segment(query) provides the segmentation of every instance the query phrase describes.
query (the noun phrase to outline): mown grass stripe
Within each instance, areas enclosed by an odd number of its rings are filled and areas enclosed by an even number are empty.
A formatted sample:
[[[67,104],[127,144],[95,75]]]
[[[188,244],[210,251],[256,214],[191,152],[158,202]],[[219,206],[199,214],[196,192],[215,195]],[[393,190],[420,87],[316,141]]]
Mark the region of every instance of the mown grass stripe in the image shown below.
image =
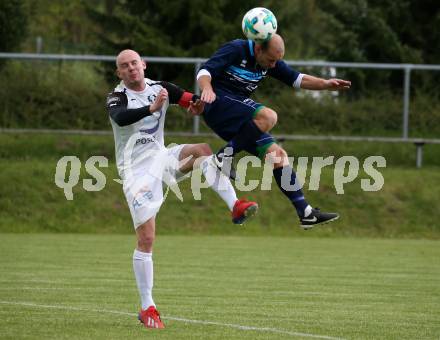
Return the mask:
[[[226,327],[247,331],[265,332],[282,334],[286,335],[306,337],[318,339],[341,340],[344,338],[339,338],[328,336],[289,331],[280,329],[263,327],[263,328],[251,326],[247,326],[235,324],[217,322],[202,320],[197,320],[168,316],[161,316],[162,319],[182,322],[187,323],[207,325]],[[1,304],[15,305],[39,308],[49,308],[65,310],[87,312],[106,313],[111,314],[131,316],[138,316],[134,313],[102,309],[91,309],[68,306],[35,304],[27,302],[7,301],[0,301]]]

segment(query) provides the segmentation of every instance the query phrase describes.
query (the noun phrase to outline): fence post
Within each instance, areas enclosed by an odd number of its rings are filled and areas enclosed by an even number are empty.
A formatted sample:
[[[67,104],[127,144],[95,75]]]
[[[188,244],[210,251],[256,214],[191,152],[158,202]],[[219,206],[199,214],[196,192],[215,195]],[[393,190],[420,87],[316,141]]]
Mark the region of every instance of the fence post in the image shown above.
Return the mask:
[[[36,39],[36,53],[38,54],[42,53],[43,42],[43,38],[41,36],[37,36]]]
[[[195,62],[194,77],[194,93],[198,95],[200,95],[200,89],[197,82],[197,74],[201,64],[200,62],[196,63]],[[193,134],[197,134],[199,133],[200,121],[200,116],[194,116],[193,119]]]
[[[422,167],[423,157],[423,147],[425,144],[425,142],[417,142],[415,143],[414,143],[416,147],[416,166],[417,168],[421,168]]]
[[[409,111],[410,91],[410,74],[411,70],[410,66],[406,66],[404,70],[404,88],[403,109],[403,131],[402,136],[404,139],[408,138],[409,115]]]

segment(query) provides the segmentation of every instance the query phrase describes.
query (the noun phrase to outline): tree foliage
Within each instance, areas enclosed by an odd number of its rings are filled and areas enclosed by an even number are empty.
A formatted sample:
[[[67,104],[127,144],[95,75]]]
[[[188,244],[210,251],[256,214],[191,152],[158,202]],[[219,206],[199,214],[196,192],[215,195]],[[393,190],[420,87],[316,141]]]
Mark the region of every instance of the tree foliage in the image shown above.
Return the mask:
[[[232,0],[207,1],[203,0],[77,0],[73,1],[51,0],[0,1],[1,50],[7,50],[25,34],[29,16],[31,38],[38,35],[51,42],[48,52],[55,53],[67,50],[80,50],[87,45],[86,50],[97,53],[114,54],[124,48],[133,48],[145,55],[207,57],[221,44],[231,39],[243,37],[241,30],[241,20],[244,13],[252,7],[263,6],[270,8],[275,14],[279,23],[279,31],[286,40],[287,51],[286,57],[292,59],[318,59],[338,61],[350,61],[424,63],[440,63],[440,29],[440,8],[437,0],[306,0],[265,0],[261,1],[249,0],[236,1]]]
[[[99,7],[88,5],[88,13],[101,29],[96,49],[96,53],[115,54],[123,48],[132,48],[144,55],[157,56],[176,56],[209,57],[222,43],[235,38],[242,38],[241,21],[243,14],[252,7],[263,6],[270,8],[278,18],[279,32],[286,40],[286,59],[314,59],[335,61],[405,63],[439,63],[440,32],[432,28],[440,25],[440,13],[438,3],[433,0],[355,0],[297,1],[289,0],[243,1],[223,0],[215,1],[193,0],[171,0],[167,1],[155,0],[106,0],[106,6]],[[382,72],[378,75],[373,72],[351,70],[343,74],[356,82],[358,91],[364,91],[376,83],[386,87],[400,85],[402,80],[401,72]],[[176,77],[183,70],[174,66],[165,71],[168,76]]]
[[[5,52],[17,51],[27,34],[28,18],[26,14],[26,10],[22,1],[18,0],[9,0],[7,1],[0,1],[0,51]]]
[[[155,0],[115,0],[103,9],[98,9],[94,6],[88,6],[88,14],[101,25],[102,30],[99,36],[100,43],[98,48],[101,52],[113,54],[124,48],[133,48],[145,55],[164,56],[183,56],[200,57],[207,56],[221,44],[240,35],[241,27],[241,18],[244,12],[252,6],[249,0],[232,2],[228,0],[216,1],[192,0],[171,0],[167,1]]]
[[[35,41],[36,37],[42,37],[42,52],[49,53],[92,53],[95,51],[96,37],[93,31],[100,25],[92,22],[86,13],[85,3],[81,0],[63,1],[65,0],[23,0],[28,10],[27,14],[31,19],[29,24],[30,35],[25,47],[29,52],[35,52]]]

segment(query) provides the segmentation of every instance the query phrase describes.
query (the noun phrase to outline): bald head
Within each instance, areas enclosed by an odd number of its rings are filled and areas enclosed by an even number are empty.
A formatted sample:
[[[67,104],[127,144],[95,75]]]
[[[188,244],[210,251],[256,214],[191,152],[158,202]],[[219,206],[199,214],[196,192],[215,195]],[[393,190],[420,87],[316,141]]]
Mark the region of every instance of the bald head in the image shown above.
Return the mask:
[[[124,83],[128,88],[136,91],[140,91],[145,88],[144,75],[144,71],[146,68],[146,64],[141,58],[139,54],[133,50],[127,49],[120,52],[117,57],[116,60],[117,71],[116,72],[118,76]]]
[[[131,60],[139,60],[140,62],[141,58],[140,56],[136,51],[129,49],[125,49],[118,54],[116,58],[116,66],[119,68],[122,62],[122,61]]]
[[[259,44],[257,43],[255,46],[255,56],[258,64],[262,67],[266,69],[275,67],[277,61],[283,59],[285,51],[284,45],[284,41],[279,34],[274,34],[269,41]]]
[[[272,52],[284,55],[285,48],[284,47],[284,41],[282,37],[278,34],[274,34],[270,39],[267,44],[267,49],[273,50],[272,51]]]

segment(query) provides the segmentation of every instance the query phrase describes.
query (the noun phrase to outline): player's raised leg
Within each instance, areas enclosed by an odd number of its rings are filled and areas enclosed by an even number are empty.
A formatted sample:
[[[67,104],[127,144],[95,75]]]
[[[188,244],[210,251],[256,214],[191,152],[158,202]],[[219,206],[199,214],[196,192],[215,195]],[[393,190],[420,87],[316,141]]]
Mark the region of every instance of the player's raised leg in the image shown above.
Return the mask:
[[[243,122],[235,136],[223,147],[217,152],[215,160],[219,169],[221,169],[223,173],[232,179],[236,179],[236,175],[235,170],[232,165],[232,158],[241,151],[250,148],[256,143],[265,143],[266,133],[270,131],[275,125],[277,121],[277,115],[275,111],[251,100],[247,98],[246,103],[241,103],[239,102],[235,104],[237,110],[243,111],[242,117],[249,117]],[[235,124],[233,121],[231,124]]]
[[[203,143],[201,144],[188,144],[184,146],[179,155],[179,160],[186,160],[179,169],[182,173],[187,173],[193,169],[200,167],[208,185],[220,196],[227,205],[232,214],[232,220],[234,224],[242,224],[248,219],[256,214],[258,209],[258,204],[244,199],[238,199],[235,190],[230,181],[217,167],[214,161],[212,151],[208,144]]]
[[[309,229],[319,224],[323,224],[334,221],[339,218],[339,214],[322,212],[316,208],[312,208],[308,203],[305,198],[300,185],[296,184],[297,180],[296,174],[288,162],[288,156],[284,149],[274,142],[266,149],[266,157],[272,158],[274,166],[273,175],[279,188],[282,192],[291,202],[294,206],[300,219],[301,227],[304,229]]]
[[[155,236],[155,217],[153,217],[136,228],[137,242],[137,246],[133,254],[133,267],[137,285],[141,300],[141,309],[138,316],[139,319],[146,328],[164,328],[164,325],[157,310],[152,296],[153,282],[153,264],[152,253]]]

